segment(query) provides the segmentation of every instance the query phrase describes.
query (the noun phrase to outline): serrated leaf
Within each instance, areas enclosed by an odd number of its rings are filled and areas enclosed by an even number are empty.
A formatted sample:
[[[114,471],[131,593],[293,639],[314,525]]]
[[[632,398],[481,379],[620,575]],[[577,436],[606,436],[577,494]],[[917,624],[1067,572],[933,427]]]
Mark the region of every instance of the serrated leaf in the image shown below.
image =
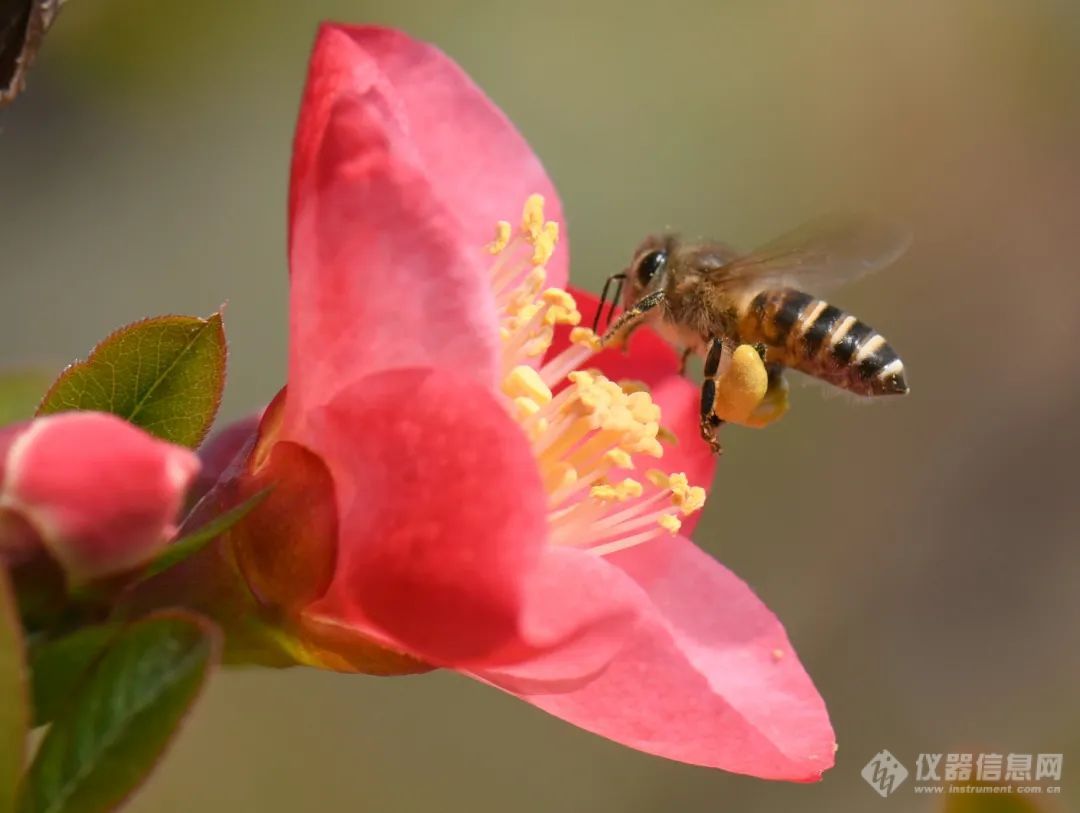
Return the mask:
[[[141,576],[140,581],[146,580],[163,572],[185,560],[199,551],[207,544],[227,531],[262,503],[270,493],[270,489],[265,489],[225,512],[198,529],[189,533],[174,541],[153,561],[149,564]]]
[[[19,806],[20,813],[102,813],[116,808],[147,777],[176,732],[179,724],[199,693],[217,657],[217,633],[208,621],[192,614],[169,611],[134,622],[116,636],[45,735],[25,779]]]
[[[43,415],[72,410],[93,410],[112,413],[167,441],[192,448],[197,447],[209,431],[218,410],[224,385],[227,350],[221,314],[216,314],[206,320],[193,317],[171,316],[153,318],[124,327],[100,343],[85,361],[74,364],[63,373],[46,395],[38,412]]]
[[[34,725],[40,726],[54,719],[63,707],[72,697],[75,690],[87,676],[91,667],[99,658],[118,631],[114,624],[84,628],[66,636],[35,647],[32,653],[31,664]]]
[[[10,813],[15,810],[16,791],[23,764],[29,713],[26,687],[22,632],[11,586],[5,569],[0,565],[0,813]]]
[[[55,376],[39,371],[8,371],[0,374],[0,426],[32,418],[40,403],[43,395],[48,389]]]

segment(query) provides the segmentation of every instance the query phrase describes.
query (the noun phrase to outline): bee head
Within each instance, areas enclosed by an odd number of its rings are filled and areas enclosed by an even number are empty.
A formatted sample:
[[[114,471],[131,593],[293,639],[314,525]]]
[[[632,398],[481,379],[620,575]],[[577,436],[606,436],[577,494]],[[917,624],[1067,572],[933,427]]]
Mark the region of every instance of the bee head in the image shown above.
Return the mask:
[[[671,251],[673,236],[652,236],[641,244],[635,252],[634,258],[626,272],[626,284],[624,290],[624,307],[628,307],[645,295],[664,286],[667,276],[667,266]]]

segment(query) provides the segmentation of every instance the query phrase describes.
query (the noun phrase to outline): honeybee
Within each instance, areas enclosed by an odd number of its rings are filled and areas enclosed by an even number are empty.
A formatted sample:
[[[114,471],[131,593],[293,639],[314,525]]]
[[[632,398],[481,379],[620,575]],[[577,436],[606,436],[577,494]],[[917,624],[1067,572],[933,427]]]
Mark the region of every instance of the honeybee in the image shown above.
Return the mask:
[[[814,220],[744,256],[721,242],[684,242],[673,233],[650,237],[639,246],[628,269],[607,279],[594,326],[597,330],[609,290],[614,286],[608,321],[621,297],[624,310],[610,325],[602,338],[605,344],[624,339],[641,324],[648,324],[683,353],[683,370],[690,354],[705,357],[701,404],[701,435],[719,453],[718,429],[724,421],[715,413],[718,378],[725,352],[742,344],[756,345],[768,372],[767,398],[787,390],[783,370],[790,368],[861,396],[903,395],[909,391],[902,360],[884,337],[854,316],[803,290],[849,281],[891,264],[910,244],[910,233],[893,223],[860,215],[831,215]]]

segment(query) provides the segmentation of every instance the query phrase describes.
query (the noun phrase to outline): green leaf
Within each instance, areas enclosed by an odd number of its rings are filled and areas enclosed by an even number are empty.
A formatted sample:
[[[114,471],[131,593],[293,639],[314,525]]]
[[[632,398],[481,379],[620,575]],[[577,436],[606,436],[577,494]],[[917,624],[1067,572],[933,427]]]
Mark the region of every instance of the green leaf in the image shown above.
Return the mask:
[[[31,658],[32,670],[34,725],[40,726],[54,719],[71,697],[118,631],[116,626],[105,625],[84,628],[69,635],[43,644],[33,649]]]
[[[0,426],[32,418],[40,403],[43,395],[48,389],[53,380],[54,376],[41,371],[21,370],[19,371],[10,371],[0,374]]]
[[[207,544],[222,534],[241,520],[263,502],[270,493],[271,489],[264,489],[233,508],[225,512],[198,529],[172,542],[154,561],[150,563],[139,580],[144,581],[163,572],[185,560],[199,551]]]
[[[99,344],[85,361],[71,365],[48,391],[38,413],[44,415],[73,410],[93,410],[112,413],[167,441],[192,448],[198,446],[209,430],[217,413],[224,385],[227,350],[221,314],[216,314],[206,320],[193,317],[171,316],[153,318],[122,328]]]
[[[24,782],[19,813],[102,813],[116,808],[147,776],[164,751],[207,678],[218,652],[216,629],[207,621],[192,614],[168,611],[136,621],[117,635],[46,733]]]
[[[23,641],[20,621],[6,570],[0,565],[0,813],[10,813],[15,810],[16,790],[23,765],[29,714],[23,655]]]

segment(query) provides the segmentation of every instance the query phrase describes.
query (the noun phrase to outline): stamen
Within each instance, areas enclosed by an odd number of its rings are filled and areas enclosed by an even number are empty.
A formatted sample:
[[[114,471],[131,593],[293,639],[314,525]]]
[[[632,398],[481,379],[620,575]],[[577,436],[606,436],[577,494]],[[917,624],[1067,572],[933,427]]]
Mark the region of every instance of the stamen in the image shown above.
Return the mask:
[[[506,221],[499,221],[496,225],[496,235],[493,241],[487,245],[487,249],[491,254],[496,255],[503,251],[509,244],[512,234],[512,228],[510,223]]]
[[[543,196],[539,194],[533,194],[528,197],[523,208],[521,224],[522,232],[529,236],[530,241],[535,239],[540,233],[544,223],[544,207],[545,201]]]
[[[642,479],[620,475],[634,470],[636,456],[663,457],[663,443],[674,439],[661,425],[661,411],[644,384],[632,381],[615,383],[597,371],[582,369],[601,348],[600,336],[580,324],[581,314],[569,292],[546,286],[545,265],[553,255],[559,236],[558,224],[544,219],[544,198],[535,194],[526,201],[518,229],[501,220],[487,249],[492,254],[491,285],[501,317],[500,332],[504,375],[500,385],[510,414],[517,420],[531,443],[549,503],[549,544],[576,546],[600,556],[677,533],[683,524],[679,517],[701,509],[705,498],[704,489],[690,486],[685,475],[649,470]],[[547,353],[558,325],[570,326],[570,346],[539,365],[528,362]],[[736,381],[731,396],[740,396]]]
[[[519,365],[512,370],[509,376],[504,379],[502,388],[505,395],[512,398],[525,397],[540,405],[549,403],[552,399],[552,393],[534,369],[526,365]]]

